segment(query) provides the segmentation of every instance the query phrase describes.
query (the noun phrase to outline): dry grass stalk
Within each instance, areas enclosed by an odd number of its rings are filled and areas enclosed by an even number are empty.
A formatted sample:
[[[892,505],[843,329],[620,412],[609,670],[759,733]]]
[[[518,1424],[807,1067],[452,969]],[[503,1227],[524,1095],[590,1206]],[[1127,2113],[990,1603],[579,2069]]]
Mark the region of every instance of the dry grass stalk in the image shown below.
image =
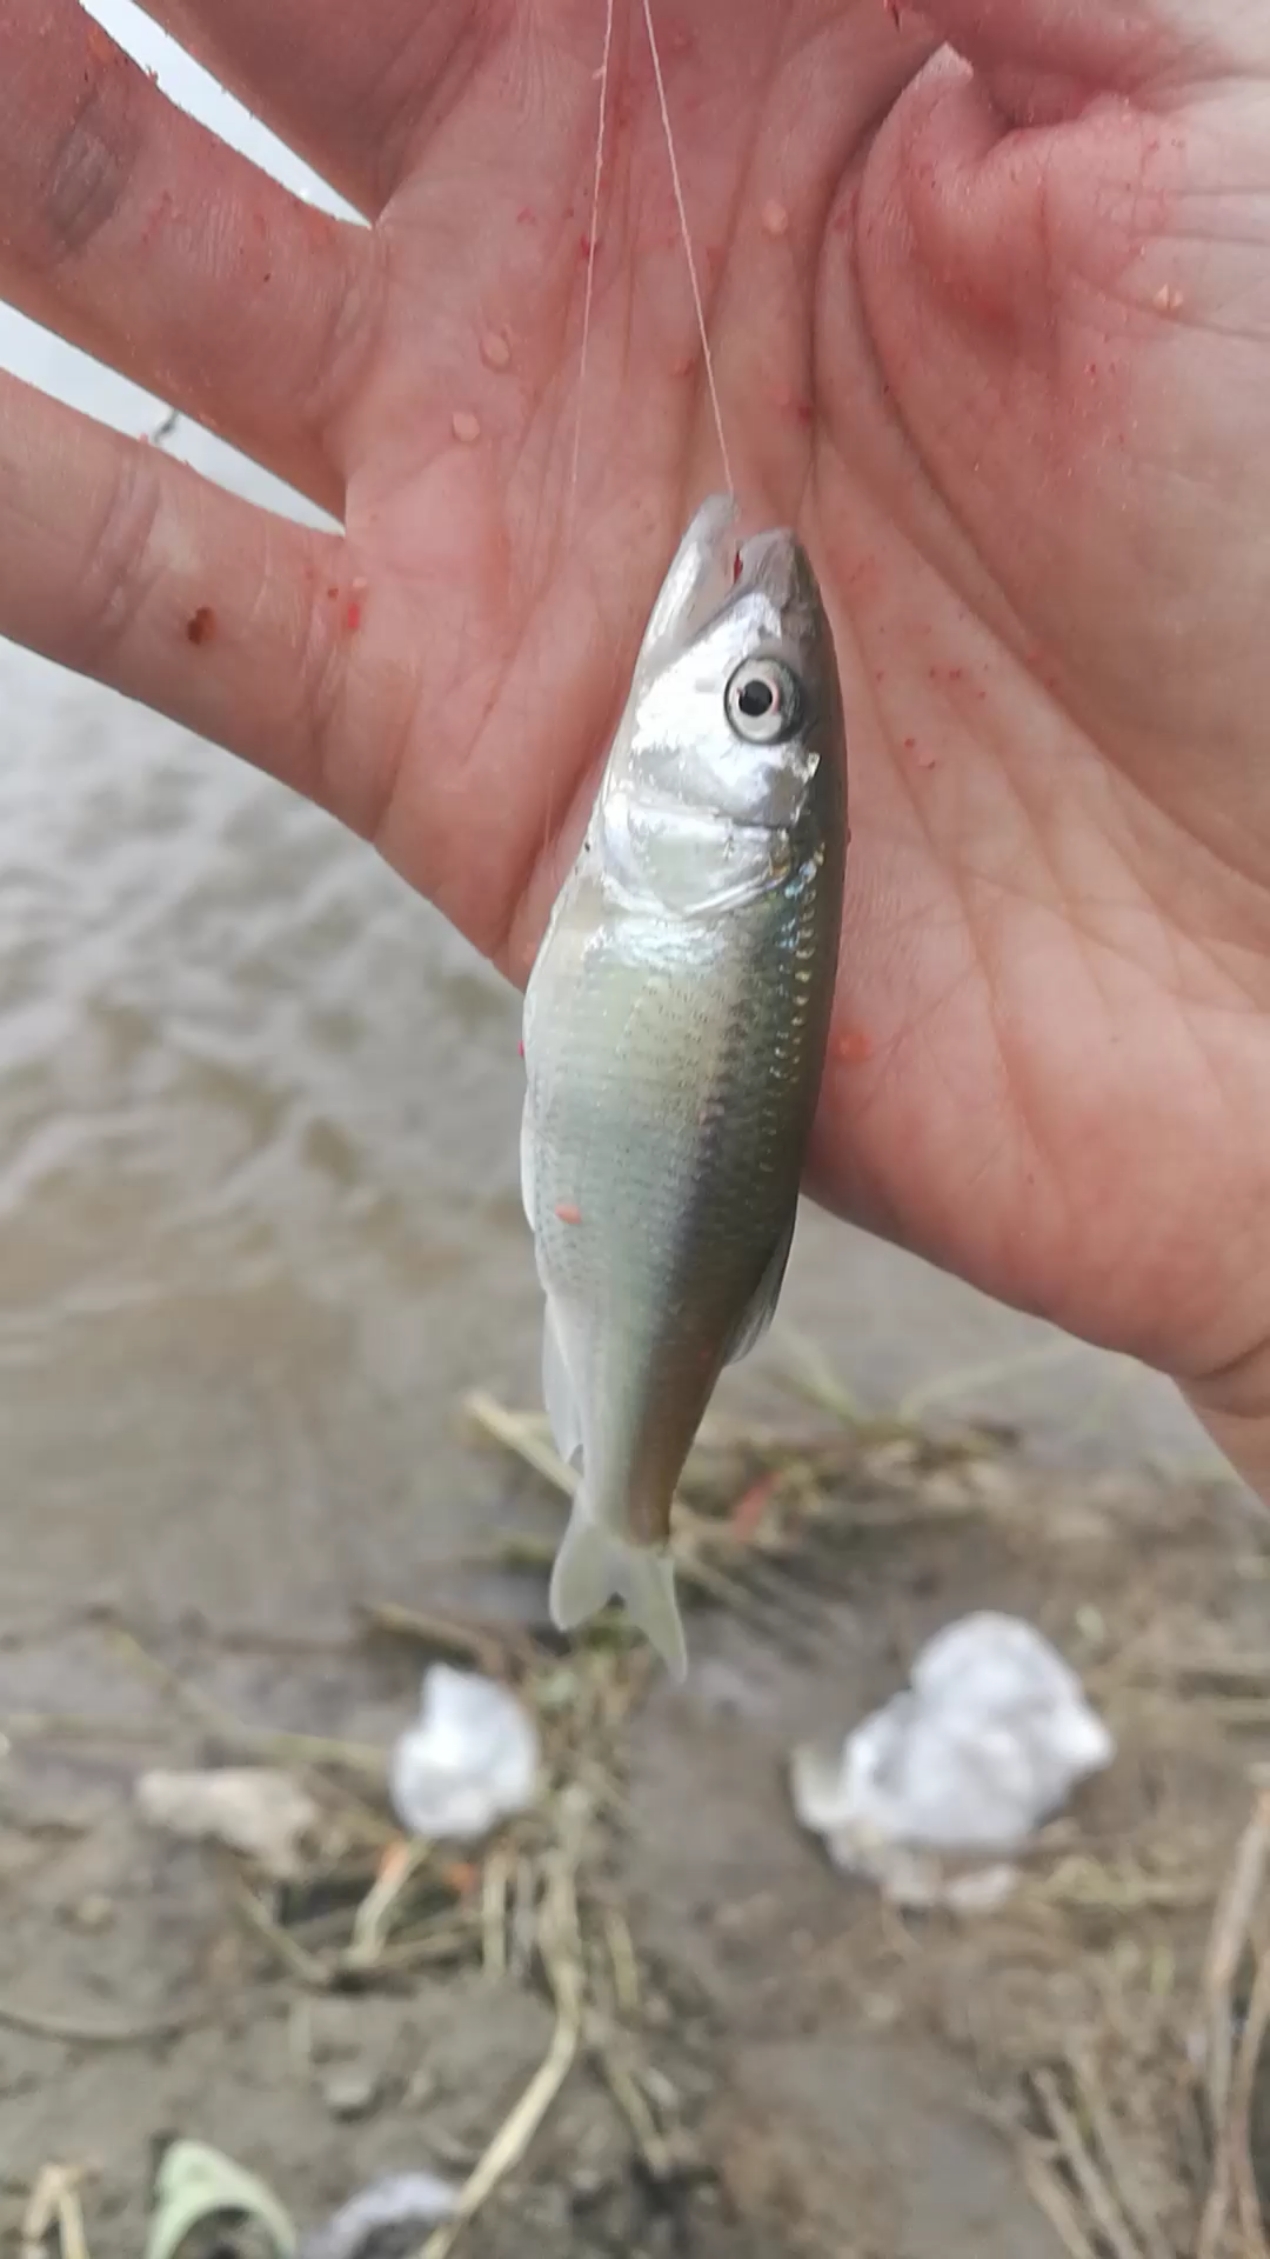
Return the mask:
[[[1144,2259],[1175,2259],[1156,2214],[1143,2190],[1093,2061],[1079,2048],[1068,2049],[1068,2066],[1084,2113],[1104,2159],[1124,2215],[1142,2245]]]
[[[156,2018],[110,2022],[83,2019],[71,2014],[37,2008],[0,1999],[0,2023],[27,2036],[46,2039],[52,2042],[87,2047],[125,2047],[158,2043],[178,2037],[199,2022],[198,2009]]]
[[[281,1766],[331,1768],[359,1775],[380,1785],[386,1781],[386,1758],[381,1748],[327,1737],[247,1726],[182,1679],[178,1673],[148,1651],[130,1632],[116,1629],[110,1636],[110,1644],[119,1657],[178,1703],[214,1742],[233,1752],[268,1760]]]
[[[365,1971],[375,1966],[383,1954],[393,1914],[409,1882],[430,1856],[431,1846],[422,1840],[401,1840],[391,1846],[370,1889],[358,1906],[354,1917],[351,1938],[344,1956],[344,1967],[350,1971]]]
[[[1061,2157],[1092,2218],[1116,2259],[1143,2259],[1142,2251],[1106,2178],[1084,2138],[1079,2122],[1060,2094],[1053,2072],[1039,2069],[1033,2074],[1032,2084]]]
[[[1263,2231],[1261,2204],[1252,2157],[1250,2121],[1254,2087],[1270,2015],[1270,1955],[1260,1957],[1242,2032],[1232,2082],[1228,2139],[1237,2216],[1246,2247],[1245,2259],[1270,2259],[1270,2250]]]
[[[1261,1790],[1238,1846],[1214,1913],[1203,1976],[1201,2021],[1192,2038],[1192,2051],[1203,2080],[1214,2152],[1210,2183],[1200,2223],[1196,2259],[1223,2259],[1232,2209],[1237,2208],[1243,2223],[1249,2219],[1249,2194],[1257,2214],[1255,2182],[1248,2146],[1248,2109],[1270,1998],[1263,1980],[1268,1965],[1263,1959],[1256,1978],[1257,2026],[1249,2015],[1237,2059],[1233,2045],[1236,1982],[1249,1946],[1270,1863],[1270,1790]],[[1258,2216],[1248,2259],[1266,2250]]]
[[[58,2236],[59,2259],[90,2259],[78,2189],[84,2168],[51,2163],[41,2168],[24,2212],[20,2232],[20,2259],[47,2259],[47,2239],[55,2228]]]
[[[417,2259],[446,2259],[463,2229],[477,2214],[503,2179],[521,2162],[575,2062],[581,2038],[584,1964],[576,1895],[576,1871],[562,1859],[549,1880],[539,1937],[539,1949],[554,1999],[556,2014],[551,2042],[541,2065],[482,2155],[460,2193],[453,2216],[431,2232]]]
[[[1085,2233],[1064,2183],[1050,2163],[1040,2142],[1029,2136],[1021,2136],[1019,2143],[1020,2159],[1025,2180],[1035,2203],[1050,2222],[1071,2259],[1100,2259]]]
[[[482,1957],[485,1974],[492,1979],[500,1979],[507,1973],[507,1927],[512,1865],[511,1854],[504,1846],[493,1851],[485,1861],[482,1879]]]

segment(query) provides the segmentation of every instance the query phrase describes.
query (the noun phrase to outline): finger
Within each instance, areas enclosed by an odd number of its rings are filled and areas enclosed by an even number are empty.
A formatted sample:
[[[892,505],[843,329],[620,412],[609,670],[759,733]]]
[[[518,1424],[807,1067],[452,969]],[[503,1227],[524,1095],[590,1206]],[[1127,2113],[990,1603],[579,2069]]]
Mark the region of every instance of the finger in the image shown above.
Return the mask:
[[[307,0],[140,0],[142,8],[357,209],[372,216],[383,208],[406,167],[409,152],[434,106],[454,90],[483,47],[482,25],[498,11],[475,10],[468,0],[380,0],[363,8]]]
[[[391,775],[391,750],[403,741],[410,688],[387,654],[393,637],[365,633],[376,597],[352,579],[348,548],[339,536],[271,515],[225,493],[158,449],[127,439],[0,373],[0,633],[155,708],[266,770],[367,835],[375,830]]]
[[[378,261],[369,232],[324,215],[292,195],[168,102],[146,75],[73,0],[20,0],[0,11],[0,293],[37,320],[216,431],[325,507],[338,511],[342,497],[340,420],[375,334]]]
[[[1132,96],[1260,66],[1270,60],[1270,21],[1263,0],[1122,0],[1113,8],[1104,0],[923,0],[922,13],[973,65],[989,74],[1038,74],[1050,111],[1061,88],[1078,101],[1107,88]]]

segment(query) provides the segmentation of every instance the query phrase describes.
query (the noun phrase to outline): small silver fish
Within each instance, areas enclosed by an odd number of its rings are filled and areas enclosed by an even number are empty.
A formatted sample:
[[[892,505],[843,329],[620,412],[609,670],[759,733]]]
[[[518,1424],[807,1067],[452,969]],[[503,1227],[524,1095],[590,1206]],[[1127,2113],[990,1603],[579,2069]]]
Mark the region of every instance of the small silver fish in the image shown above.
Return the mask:
[[[550,1603],[556,1625],[571,1629],[618,1596],[678,1678],[687,1664],[668,1542],[674,1489],[720,1373],[766,1332],[783,1282],[826,1047],[839,940],[846,841],[844,723],[833,640],[808,558],[791,532],[771,530],[738,545],[732,500],[715,497],[693,519],[654,605],[585,840],[559,895],[527,988],[523,1026],[527,1087],[521,1138],[522,1193],[546,1300],[542,1387],[559,1453],[582,1470],[569,1524],[554,1565]]]

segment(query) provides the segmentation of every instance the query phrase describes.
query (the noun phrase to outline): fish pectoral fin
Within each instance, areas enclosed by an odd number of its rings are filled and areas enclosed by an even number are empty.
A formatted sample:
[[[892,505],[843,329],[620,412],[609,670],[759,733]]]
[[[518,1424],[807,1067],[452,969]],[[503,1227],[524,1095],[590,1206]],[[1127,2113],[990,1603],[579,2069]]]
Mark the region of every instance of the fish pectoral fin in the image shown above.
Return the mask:
[[[583,1497],[577,1497],[553,1568],[549,1605],[554,1623],[562,1631],[572,1630],[599,1612],[612,1598],[619,1598],[676,1680],[682,1682],[688,1673],[686,1644],[676,1596],[673,1563],[669,1551],[638,1547],[621,1539],[592,1520]]]
[[[552,1298],[548,1293],[544,1317],[542,1351],[542,1382],[543,1396],[557,1453],[566,1464],[575,1464],[581,1455],[583,1440],[578,1396],[565,1351],[560,1317]]]
[[[728,1345],[724,1360],[725,1365],[735,1363],[751,1352],[769,1329],[778,1303],[790,1255],[797,1214],[796,1208],[786,1228],[777,1242],[759,1284]]]

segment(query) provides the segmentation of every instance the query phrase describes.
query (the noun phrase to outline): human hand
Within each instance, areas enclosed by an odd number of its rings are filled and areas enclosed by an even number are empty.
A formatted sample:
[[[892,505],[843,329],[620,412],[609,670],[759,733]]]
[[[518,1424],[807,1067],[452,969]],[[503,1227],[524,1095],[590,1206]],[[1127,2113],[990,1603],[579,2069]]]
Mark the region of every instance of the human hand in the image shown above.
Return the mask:
[[[926,24],[867,0],[654,0],[736,482],[751,516],[797,522],[818,569],[839,642],[848,722],[853,840],[836,1024],[812,1163],[821,1197],[995,1293],[1172,1372],[1253,1478],[1270,1484],[1270,1035],[1270,771],[1260,740],[1270,701],[1270,14],[1244,0],[933,0]],[[617,0],[607,158],[575,496],[571,487],[604,0],[388,0],[354,14],[332,0],[149,0],[155,14],[375,222],[366,231],[312,212],[174,110],[70,0],[16,0],[0,21],[0,291],[219,432],[343,519],[342,538],[274,519],[0,377],[0,630],[118,686],[269,769],[358,829],[520,980],[580,830],[646,612],[691,506],[720,476],[642,20],[633,0]]]

